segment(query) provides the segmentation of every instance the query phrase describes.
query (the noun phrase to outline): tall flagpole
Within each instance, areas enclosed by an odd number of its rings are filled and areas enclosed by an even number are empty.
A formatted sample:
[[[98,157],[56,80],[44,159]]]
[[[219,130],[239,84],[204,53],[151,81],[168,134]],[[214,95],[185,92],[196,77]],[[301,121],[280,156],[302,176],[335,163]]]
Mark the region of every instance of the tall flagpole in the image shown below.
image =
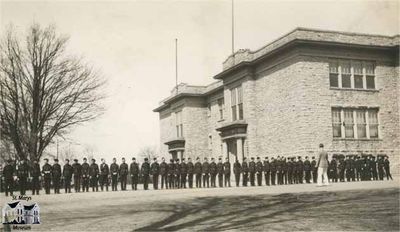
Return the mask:
[[[178,40],[179,39],[175,38],[175,75],[176,89],[176,93],[178,93]]]
[[[231,28],[232,34],[232,53],[234,57],[234,0],[231,0],[231,4],[232,14],[231,12],[232,20],[232,30]]]

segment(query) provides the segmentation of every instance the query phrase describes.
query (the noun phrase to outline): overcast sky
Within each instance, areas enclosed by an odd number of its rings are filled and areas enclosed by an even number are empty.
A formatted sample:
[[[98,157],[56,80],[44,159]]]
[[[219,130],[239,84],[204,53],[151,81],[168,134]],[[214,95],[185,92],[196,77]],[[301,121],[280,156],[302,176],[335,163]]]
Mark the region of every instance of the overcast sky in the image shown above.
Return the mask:
[[[222,63],[231,52],[231,0],[177,1],[161,0],[163,1],[72,1],[68,2],[54,1],[0,1],[0,27],[2,33],[11,22],[22,34],[33,21],[44,25],[55,24],[59,32],[70,36],[69,48],[71,52],[84,56],[86,60],[102,71],[108,82],[105,105],[107,110],[101,118],[74,129],[69,136],[72,143],[61,143],[61,149],[65,149],[70,145],[80,158],[84,149],[88,147],[96,152],[95,158],[105,157],[109,160],[113,157],[130,157],[135,155],[142,147],[159,144],[159,131],[158,114],[152,111],[162,99],[168,96],[175,83],[175,57],[174,39],[179,38],[179,81],[197,85],[204,85],[215,81],[211,78],[222,70]],[[248,48],[254,50],[266,44],[297,27],[305,27],[375,34],[392,35],[399,33],[399,1],[299,1],[235,0],[235,49]]]

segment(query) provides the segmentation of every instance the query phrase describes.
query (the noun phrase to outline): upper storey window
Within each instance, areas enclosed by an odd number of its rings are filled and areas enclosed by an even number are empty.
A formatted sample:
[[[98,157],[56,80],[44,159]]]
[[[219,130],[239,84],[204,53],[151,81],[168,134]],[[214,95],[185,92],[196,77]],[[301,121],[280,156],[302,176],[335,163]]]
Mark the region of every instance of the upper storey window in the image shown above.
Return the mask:
[[[329,63],[329,73],[330,87],[334,88],[353,89],[375,89],[375,66],[374,62],[366,61],[355,60],[335,59],[331,59]]]
[[[242,86],[237,86],[239,87],[232,88],[231,91],[231,107],[232,117],[232,121],[241,120],[243,119],[243,103]]]

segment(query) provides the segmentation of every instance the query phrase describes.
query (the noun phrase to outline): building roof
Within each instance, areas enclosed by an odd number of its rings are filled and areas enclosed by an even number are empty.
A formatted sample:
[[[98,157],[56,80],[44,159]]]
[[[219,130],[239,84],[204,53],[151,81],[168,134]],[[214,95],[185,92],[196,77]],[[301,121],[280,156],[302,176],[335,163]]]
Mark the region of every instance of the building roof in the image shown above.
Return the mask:
[[[20,202],[21,201],[19,201],[12,203],[8,203],[8,204],[11,208],[15,208]]]
[[[36,203],[33,204],[28,206],[26,205],[24,205],[24,209],[26,210],[30,210],[34,208],[36,205]]]

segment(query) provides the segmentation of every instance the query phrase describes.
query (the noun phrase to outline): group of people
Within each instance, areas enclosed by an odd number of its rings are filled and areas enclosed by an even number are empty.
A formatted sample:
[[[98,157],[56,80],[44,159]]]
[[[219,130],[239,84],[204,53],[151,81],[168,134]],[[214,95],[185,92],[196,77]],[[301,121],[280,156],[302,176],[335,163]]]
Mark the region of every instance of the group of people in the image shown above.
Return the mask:
[[[140,166],[133,157],[129,167],[123,157],[121,164],[116,164],[116,158],[109,166],[103,158],[99,166],[93,158],[89,164],[85,157],[82,164],[76,158],[71,166],[67,158],[62,169],[58,159],[54,159],[54,163],[50,165],[48,159],[44,159],[45,164],[41,168],[37,161],[33,161],[33,164],[29,165],[22,159],[18,166],[13,164],[11,159],[4,168],[3,174],[6,196],[13,193],[14,181],[18,180],[20,194],[25,195],[28,179],[31,183],[32,194],[39,194],[42,179],[46,195],[50,193],[51,184],[54,189],[54,193],[59,194],[62,182],[66,193],[70,193],[72,179],[75,192],[88,192],[90,187],[94,191],[108,191],[110,183],[112,191],[117,191],[119,181],[121,190],[126,190],[128,176],[131,180],[132,190],[137,190],[140,179],[143,183],[144,191],[149,189],[150,178],[155,190],[160,189],[194,188],[221,187],[231,187],[231,166],[236,186],[262,186],[264,181],[266,186],[277,185],[311,183],[317,183],[317,176],[319,167],[326,168],[319,171],[322,179],[322,172],[326,172],[330,182],[345,181],[352,181],[383,180],[385,175],[387,179],[392,179],[390,172],[390,163],[387,156],[379,157],[377,162],[373,156],[366,156],[362,158],[358,156],[350,156],[338,159],[334,157],[328,161],[327,154],[321,160],[321,156],[317,158],[305,156],[303,161],[302,156],[294,157],[267,157],[263,160],[259,157],[251,157],[249,162],[245,157],[241,163],[237,159],[232,166],[228,159],[217,158],[219,160],[205,158],[201,159],[197,157],[195,163],[190,159],[172,159],[167,163],[163,157],[160,164],[156,157],[151,164],[146,157]]]

